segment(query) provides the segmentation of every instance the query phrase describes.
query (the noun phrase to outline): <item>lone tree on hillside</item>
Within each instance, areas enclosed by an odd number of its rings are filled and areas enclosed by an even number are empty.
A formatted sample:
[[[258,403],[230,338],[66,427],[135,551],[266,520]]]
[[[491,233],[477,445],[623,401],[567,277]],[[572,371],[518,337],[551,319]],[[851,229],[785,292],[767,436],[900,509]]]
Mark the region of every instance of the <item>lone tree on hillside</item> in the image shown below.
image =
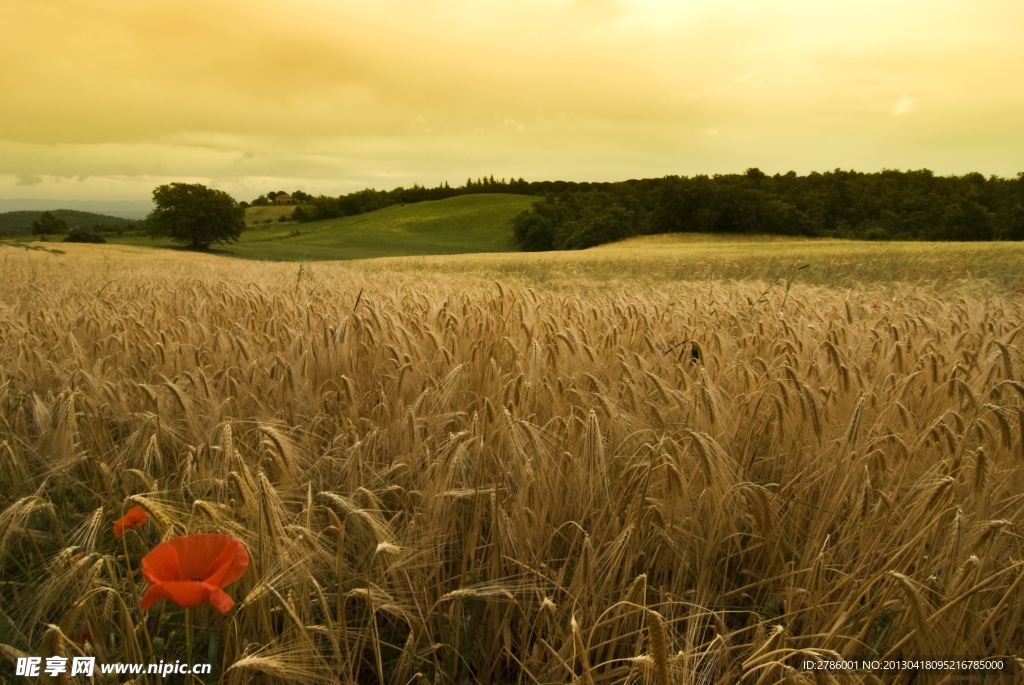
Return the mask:
[[[146,219],[151,235],[155,237],[167,236],[174,242],[187,245],[190,249],[207,250],[211,244],[237,241],[244,227],[244,211],[233,198],[223,191],[211,189],[201,184],[173,183],[154,188],[153,196],[156,207]]]

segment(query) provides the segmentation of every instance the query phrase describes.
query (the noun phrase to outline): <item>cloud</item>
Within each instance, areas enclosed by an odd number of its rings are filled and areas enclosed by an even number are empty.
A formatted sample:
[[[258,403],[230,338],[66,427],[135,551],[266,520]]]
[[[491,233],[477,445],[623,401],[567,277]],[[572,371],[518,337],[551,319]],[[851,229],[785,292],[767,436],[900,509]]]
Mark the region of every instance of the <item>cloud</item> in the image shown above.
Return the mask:
[[[735,80],[740,83],[753,82],[757,85],[761,85],[764,81],[760,78],[763,74],[767,70],[763,67],[754,71],[748,71]]]
[[[513,131],[520,134],[526,130],[526,126],[517,120],[510,117],[506,117],[503,122],[502,125],[504,129]]]
[[[87,176],[81,188],[118,192],[133,178],[142,195],[166,180],[229,181],[246,194],[302,184],[332,194],[372,184],[427,184],[479,175],[606,180],[677,173],[725,173],[755,166],[768,170],[913,168],[1015,174],[1024,150],[1024,90],[1007,88],[1024,56],[1018,30],[1024,20],[1024,2],[1005,0],[966,4],[947,0],[879,0],[839,3],[688,0],[383,0],[378,3],[297,0],[287,13],[268,0],[180,0],[174,3],[128,0],[6,0],[0,31],[0,61],[19,67],[0,71],[0,195],[17,195],[16,183],[42,193],[60,178]],[[901,119],[924,100],[928,116]]]
[[[916,101],[910,97],[906,91],[904,91],[896,103],[893,112],[894,115],[904,115],[917,108]]]

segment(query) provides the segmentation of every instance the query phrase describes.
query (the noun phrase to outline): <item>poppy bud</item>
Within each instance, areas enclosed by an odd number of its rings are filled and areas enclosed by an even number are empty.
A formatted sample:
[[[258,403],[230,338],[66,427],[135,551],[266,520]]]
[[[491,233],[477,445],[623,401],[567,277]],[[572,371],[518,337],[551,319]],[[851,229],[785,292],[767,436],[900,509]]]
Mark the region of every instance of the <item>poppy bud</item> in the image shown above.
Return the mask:
[[[151,516],[142,506],[134,506],[121,518],[115,521],[113,525],[113,531],[116,537],[120,538],[126,528],[135,528],[140,526]]]

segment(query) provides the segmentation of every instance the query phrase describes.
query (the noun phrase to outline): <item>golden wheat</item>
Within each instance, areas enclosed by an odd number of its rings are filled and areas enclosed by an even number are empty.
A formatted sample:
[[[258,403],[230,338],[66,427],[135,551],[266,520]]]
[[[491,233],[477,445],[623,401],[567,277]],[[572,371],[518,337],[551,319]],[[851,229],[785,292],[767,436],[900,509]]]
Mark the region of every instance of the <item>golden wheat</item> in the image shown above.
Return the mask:
[[[172,604],[141,613],[139,560],[156,542],[186,532],[227,532],[245,543],[252,560],[247,574],[229,589],[239,604],[225,618],[203,607],[192,612],[194,660],[210,660],[222,682],[650,682],[811,682],[798,665],[811,656],[975,655],[1020,658],[1024,635],[1024,394],[1021,301],[966,286],[950,294],[903,284],[868,293],[798,285],[777,297],[765,283],[582,283],[573,291],[443,272],[318,264],[297,279],[292,266],[71,249],[67,255],[5,252],[0,309],[0,645],[4,654],[91,654],[111,662],[185,659],[184,613]],[[146,525],[114,540],[109,524],[136,504],[153,515]]]

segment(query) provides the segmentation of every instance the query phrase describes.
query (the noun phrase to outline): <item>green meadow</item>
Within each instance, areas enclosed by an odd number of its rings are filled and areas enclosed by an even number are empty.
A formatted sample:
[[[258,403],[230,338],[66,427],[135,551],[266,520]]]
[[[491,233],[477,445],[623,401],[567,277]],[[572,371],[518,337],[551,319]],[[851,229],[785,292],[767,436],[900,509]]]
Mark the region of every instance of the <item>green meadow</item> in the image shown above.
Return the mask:
[[[278,221],[281,217],[285,217],[286,221],[290,218],[296,207],[295,205],[270,205],[266,206],[250,206],[245,209],[245,218],[246,226],[249,227]]]
[[[478,194],[390,207],[370,213],[308,223],[280,223],[260,224],[248,227],[239,242],[214,246],[212,253],[241,258],[277,261],[347,260],[416,255],[444,255],[485,252],[508,252],[516,249],[511,232],[511,219],[539,199],[532,196],[501,194]],[[110,242],[143,246],[172,247],[169,240],[153,240],[144,236],[107,237]]]

